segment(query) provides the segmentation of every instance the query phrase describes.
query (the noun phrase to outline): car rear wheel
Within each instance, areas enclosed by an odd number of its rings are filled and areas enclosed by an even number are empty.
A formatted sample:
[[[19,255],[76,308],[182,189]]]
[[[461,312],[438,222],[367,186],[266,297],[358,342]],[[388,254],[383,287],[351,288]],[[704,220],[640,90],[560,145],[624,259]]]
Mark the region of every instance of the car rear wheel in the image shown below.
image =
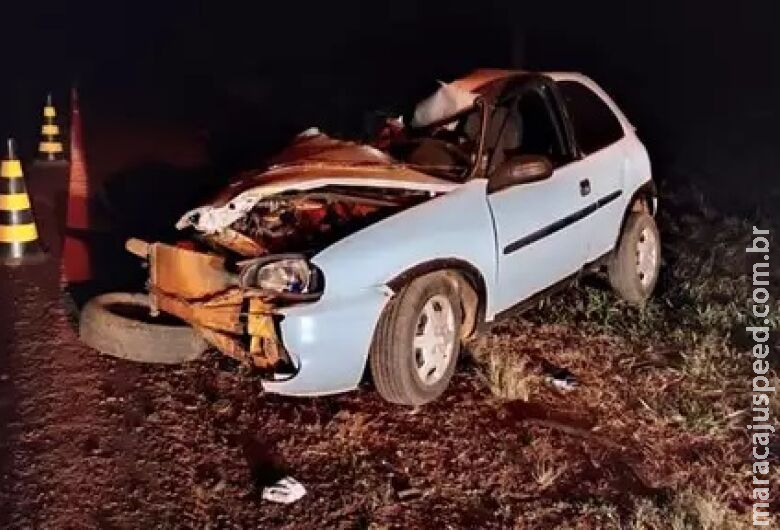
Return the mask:
[[[622,298],[631,303],[638,306],[643,306],[649,298],[656,284],[659,274],[661,259],[661,251],[660,236],[654,218],[646,212],[633,212],[628,215],[619,243],[608,265],[608,272],[611,285]]]
[[[440,396],[446,388],[455,370],[460,349],[460,336],[463,319],[463,313],[456,280],[445,272],[437,272],[417,278],[401,289],[386,307],[376,328],[370,351],[369,364],[375,386],[382,397],[393,403],[416,406],[430,402]]]

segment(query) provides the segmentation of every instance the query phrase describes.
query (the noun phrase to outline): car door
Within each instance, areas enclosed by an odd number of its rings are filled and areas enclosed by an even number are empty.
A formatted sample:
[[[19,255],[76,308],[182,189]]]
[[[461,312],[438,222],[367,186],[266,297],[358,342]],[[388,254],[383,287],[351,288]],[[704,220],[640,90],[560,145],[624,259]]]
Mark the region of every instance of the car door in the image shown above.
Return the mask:
[[[511,103],[510,120],[517,120],[518,140],[502,158],[523,154],[543,155],[550,159],[555,169],[551,177],[540,181],[516,185],[488,194],[487,199],[494,219],[497,254],[496,311],[503,311],[578,271],[584,262],[587,247],[578,221],[589,200],[579,166],[566,137],[552,93],[545,84],[532,84],[521,92]],[[507,143],[503,134],[498,143]]]
[[[625,133],[622,125],[602,96],[578,80],[560,80],[556,84],[571,125],[579,156],[579,173],[589,182],[591,200],[596,204],[592,213],[582,220],[584,236],[587,243],[587,261],[595,260],[613,248],[620,228],[626,197],[622,197],[627,161],[623,139]]]

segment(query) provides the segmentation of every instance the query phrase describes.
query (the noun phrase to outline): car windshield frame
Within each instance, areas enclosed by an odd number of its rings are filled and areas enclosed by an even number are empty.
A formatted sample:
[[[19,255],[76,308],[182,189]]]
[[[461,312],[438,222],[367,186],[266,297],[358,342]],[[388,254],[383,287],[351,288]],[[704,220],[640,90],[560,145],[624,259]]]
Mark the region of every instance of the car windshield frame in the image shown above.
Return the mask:
[[[483,157],[486,125],[488,117],[488,106],[482,96],[475,98],[473,104],[452,115],[422,127],[409,128],[413,133],[406,141],[423,138],[434,138],[433,132],[447,125],[462,119],[471,113],[477,111],[479,116],[479,127],[475,135],[475,145],[472,150],[470,162],[463,167],[462,175],[455,175],[446,169],[456,170],[459,166],[441,166],[410,163],[393,155],[390,146],[382,150],[399,163],[407,167],[425,172],[433,172],[440,177],[463,182],[471,180],[485,171],[481,162]]]

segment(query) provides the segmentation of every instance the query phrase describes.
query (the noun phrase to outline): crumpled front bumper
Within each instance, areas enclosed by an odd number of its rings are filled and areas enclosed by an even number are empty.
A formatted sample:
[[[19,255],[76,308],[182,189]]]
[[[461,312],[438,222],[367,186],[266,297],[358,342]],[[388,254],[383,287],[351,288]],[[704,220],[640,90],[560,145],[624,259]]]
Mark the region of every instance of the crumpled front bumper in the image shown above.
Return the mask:
[[[270,301],[256,292],[239,287],[237,275],[228,271],[224,259],[219,256],[159,243],[148,243],[132,238],[125,246],[132,253],[148,260],[150,301],[153,312],[162,311],[174,315],[190,324],[210,343],[223,353],[247,364],[266,369],[276,366],[285,356],[276,331],[278,318]]]
[[[268,375],[262,382],[267,392],[296,396],[311,396],[338,393],[356,388],[362,378],[375,327],[391,294],[380,286],[360,290],[347,297],[323,297],[316,301],[287,305],[276,305],[253,292],[239,287],[236,275],[228,271],[221,257],[174,246],[131,239],[126,245],[129,251],[147,260],[150,272],[148,286],[153,311],[164,311],[189,323],[211,344],[225,354],[247,364],[263,369]],[[276,370],[281,364],[286,364],[286,370]]]

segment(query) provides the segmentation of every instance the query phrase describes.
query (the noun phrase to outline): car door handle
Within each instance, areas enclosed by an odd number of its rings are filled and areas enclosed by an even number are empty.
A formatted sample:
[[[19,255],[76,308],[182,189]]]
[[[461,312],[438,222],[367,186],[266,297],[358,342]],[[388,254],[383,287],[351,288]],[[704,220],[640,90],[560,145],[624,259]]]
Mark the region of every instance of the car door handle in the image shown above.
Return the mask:
[[[580,194],[581,196],[585,196],[589,195],[591,191],[591,187],[589,179],[583,179],[585,180],[581,180],[579,184],[580,188]]]

